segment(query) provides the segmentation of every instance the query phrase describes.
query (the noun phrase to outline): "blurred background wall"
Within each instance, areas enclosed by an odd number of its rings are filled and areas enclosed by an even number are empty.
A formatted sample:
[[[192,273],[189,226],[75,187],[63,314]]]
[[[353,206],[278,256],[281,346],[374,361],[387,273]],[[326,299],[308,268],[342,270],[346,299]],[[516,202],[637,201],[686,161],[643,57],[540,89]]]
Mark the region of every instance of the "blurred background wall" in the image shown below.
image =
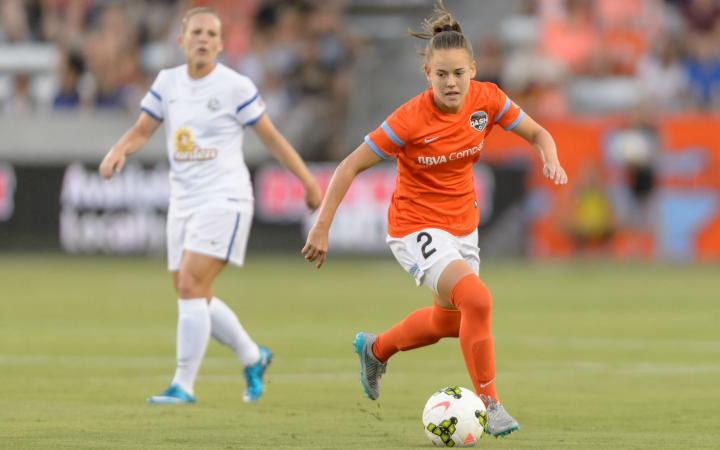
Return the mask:
[[[98,177],[95,169],[105,152],[137,118],[140,101],[160,69],[183,63],[176,41],[183,12],[193,6],[213,5],[222,17],[225,46],[222,62],[255,80],[268,106],[268,114],[326,184],[335,165],[398,106],[426,87],[417,50],[424,44],[407,36],[433,10],[431,0],[223,0],[191,1],[151,0],[2,0],[0,12],[0,250],[60,250],[72,253],[163,253],[168,188],[163,133],[159,132],[119,177],[108,183]],[[481,245],[484,254],[537,258],[569,258],[578,257],[683,261],[720,260],[720,115],[720,2],[716,0],[445,0],[474,46],[479,80],[495,82],[554,135],[571,183],[558,189],[542,180],[536,154],[518,138],[500,130],[490,136],[475,174],[482,214]],[[302,188],[284,171],[276,167],[253,134],[248,132],[244,153],[254,175],[257,203],[251,250],[298,251],[310,218],[302,206]],[[349,252],[384,252],[385,213],[394,182],[394,165],[390,162],[365,173],[355,183],[332,231],[333,248]]]

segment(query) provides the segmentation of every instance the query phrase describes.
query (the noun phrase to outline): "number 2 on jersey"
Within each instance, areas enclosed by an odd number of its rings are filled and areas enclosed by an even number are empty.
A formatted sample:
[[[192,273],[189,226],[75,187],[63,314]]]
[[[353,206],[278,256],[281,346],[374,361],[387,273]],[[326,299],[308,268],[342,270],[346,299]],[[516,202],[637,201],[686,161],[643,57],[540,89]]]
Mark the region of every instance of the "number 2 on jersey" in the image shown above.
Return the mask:
[[[417,243],[421,243],[425,237],[427,239],[422,244],[421,249],[422,255],[425,259],[429,258],[432,254],[436,252],[436,248],[427,248],[432,242],[432,236],[426,232],[422,232],[417,235]]]

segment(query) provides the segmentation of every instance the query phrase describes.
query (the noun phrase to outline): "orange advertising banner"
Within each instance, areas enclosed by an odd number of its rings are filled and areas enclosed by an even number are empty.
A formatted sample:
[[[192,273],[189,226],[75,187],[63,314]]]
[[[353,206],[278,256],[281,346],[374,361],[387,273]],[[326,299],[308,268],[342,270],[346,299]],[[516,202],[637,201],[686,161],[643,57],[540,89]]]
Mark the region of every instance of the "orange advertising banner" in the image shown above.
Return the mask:
[[[561,120],[543,124],[553,136],[557,144],[561,162],[570,179],[568,186],[557,187],[543,178],[540,160],[529,145],[512,133],[496,132],[487,140],[481,161],[493,164],[524,164],[530,168],[528,183],[528,209],[530,213],[530,255],[539,258],[569,257],[583,255],[602,255],[620,258],[654,259],[683,261],[720,260],[720,116],[684,115],[665,117],[655,121],[642,118],[617,118]]]

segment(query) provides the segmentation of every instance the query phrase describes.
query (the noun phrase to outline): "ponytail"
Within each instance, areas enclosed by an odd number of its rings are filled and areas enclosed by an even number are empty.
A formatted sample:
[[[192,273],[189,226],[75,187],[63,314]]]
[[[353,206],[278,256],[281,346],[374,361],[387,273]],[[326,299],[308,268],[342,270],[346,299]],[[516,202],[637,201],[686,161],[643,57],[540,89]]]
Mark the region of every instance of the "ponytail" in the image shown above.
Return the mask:
[[[465,37],[459,24],[450,12],[445,7],[442,0],[436,0],[433,16],[424,20],[422,26],[422,32],[409,31],[411,36],[428,41],[425,49],[421,53],[425,58],[426,63],[434,50],[441,49],[450,49],[459,48],[467,50],[471,58],[473,58],[473,52],[471,44]]]

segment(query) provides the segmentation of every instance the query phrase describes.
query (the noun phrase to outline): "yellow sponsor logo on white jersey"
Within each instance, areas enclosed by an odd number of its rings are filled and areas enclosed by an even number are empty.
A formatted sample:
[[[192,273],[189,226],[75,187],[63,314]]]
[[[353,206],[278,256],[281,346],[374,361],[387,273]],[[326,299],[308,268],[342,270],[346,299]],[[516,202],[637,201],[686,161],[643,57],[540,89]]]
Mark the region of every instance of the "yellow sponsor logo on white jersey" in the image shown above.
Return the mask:
[[[175,144],[176,150],[174,154],[174,159],[177,161],[198,161],[214,159],[217,155],[217,150],[213,148],[208,149],[200,148],[195,145],[193,135],[190,129],[184,127],[178,129],[175,134]]]

